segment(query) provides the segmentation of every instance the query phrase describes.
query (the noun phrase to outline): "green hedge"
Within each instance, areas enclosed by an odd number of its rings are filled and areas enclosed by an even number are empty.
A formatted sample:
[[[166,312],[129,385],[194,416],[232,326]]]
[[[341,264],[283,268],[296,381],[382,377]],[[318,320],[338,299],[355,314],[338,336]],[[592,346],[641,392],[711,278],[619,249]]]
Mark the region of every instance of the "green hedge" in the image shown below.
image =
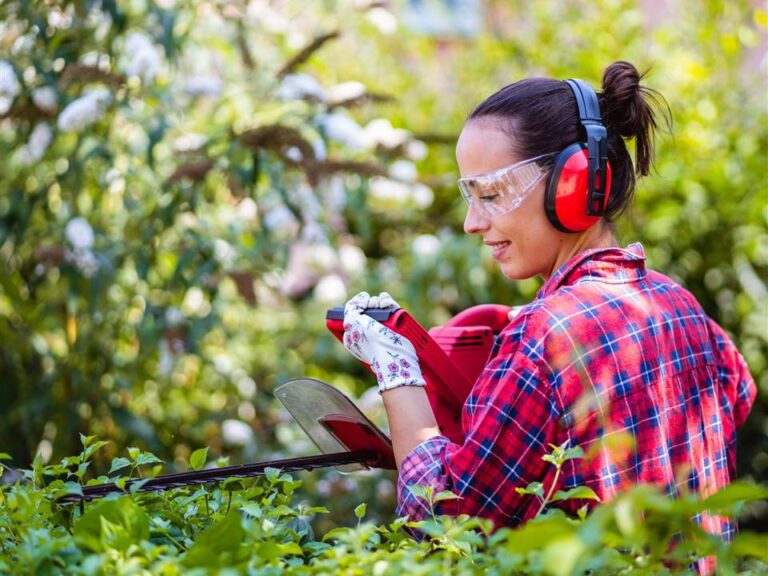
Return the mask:
[[[91,502],[61,504],[56,499],[67,494],[82,494],[83,480],[95,453],[107,443],[83,436],[83,452],[50,467],[37,463],[11,486],[0,484],[0,570],[9,574],[77,574],[90,575],[135,574],[449,574],[591,575],[690,574],[693,558],[715,555],[719,574],[760,574],[768,570],[768,554],[763,537],[743,530],[729,545],[703,532],[690,518],[708,509],[733,517],[745,501],[768,498],[768,490],[750,483],[735,483],[701,502],[690,496],[672,500],[646,485],[633,488],[587,514],[585,506],[576,519],[550,507],[520,529],[494,529],[489,521],[463,516],[453,518],[436,516],[414,523],[403,517],[379,526],[366,520],[366,503],[356,506],[357,524],[316,535],[313,525],[316,516],[329,512],[314,501],[296,501],[296,491],[301,482],[273,467],[258,479],[232,479],[213,485],[178,488],[167,492],[114,494]],[[160,471],[157,456],[130,448],[126,456],[113,459],[110,474],[86,483],[112,481],[119,485]],[[563,499],[591,497],[583,491],[552,495],[546,486],[543,504]],[[420,487],[413,492],[430,504],[455,495],[448,492],[436,494]],[[581,456],[577,450],[556,451],[548,459],[557,466],[567,459]],[[190,469],[201,468],[206,464],[207,448],[191,454]],[[541,487],[529,486],[531,494]]]

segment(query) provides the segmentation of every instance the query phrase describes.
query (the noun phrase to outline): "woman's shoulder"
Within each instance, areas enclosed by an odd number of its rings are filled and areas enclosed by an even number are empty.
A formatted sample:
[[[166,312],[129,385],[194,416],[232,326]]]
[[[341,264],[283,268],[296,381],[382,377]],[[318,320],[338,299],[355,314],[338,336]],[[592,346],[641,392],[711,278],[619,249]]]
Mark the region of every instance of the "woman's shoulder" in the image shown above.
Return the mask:
[[[706,323],[708,318],[701,305],[691,293],[674,279],[648,268],[642,280],[628,283],[608,283],[597,281],[587,281],[564,285],[522,307],[505,330],[508,336],[517,340],[542,340],[563,337],[572,339],[604,332],[616,333],[632,330],[634,326],[643,327],[660,324],[670,319],[686,318],[695,323]]]

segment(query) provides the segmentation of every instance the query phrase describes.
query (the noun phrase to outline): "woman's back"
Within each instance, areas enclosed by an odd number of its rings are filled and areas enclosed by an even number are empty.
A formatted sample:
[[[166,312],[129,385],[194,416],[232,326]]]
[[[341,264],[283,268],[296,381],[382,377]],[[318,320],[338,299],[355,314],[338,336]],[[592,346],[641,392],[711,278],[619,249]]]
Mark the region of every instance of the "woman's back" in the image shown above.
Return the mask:
[[[721,329],[710,320],[692,295],[668,277],[645,268],[642,246],[635,244],[626,249],[591,250],[576,257],[545,283],[538,297],[510,326],[521,351],[539,367],[541,379],[551,390],[558,416],[551,443],[583,447],[588,458],[569,461],[563,471],[564,488],[587,484],[605,501],[620,488],[640,483],[653,483],[672,495],[687,491],[706,496],[729,483],[735,476],[735,431],[743,421],[756,391],[743,360]],[[711,532],[728,534],[731,527],[724,522],[707,526]],[[570,502],[565,505],[573,512],[584,502]]]

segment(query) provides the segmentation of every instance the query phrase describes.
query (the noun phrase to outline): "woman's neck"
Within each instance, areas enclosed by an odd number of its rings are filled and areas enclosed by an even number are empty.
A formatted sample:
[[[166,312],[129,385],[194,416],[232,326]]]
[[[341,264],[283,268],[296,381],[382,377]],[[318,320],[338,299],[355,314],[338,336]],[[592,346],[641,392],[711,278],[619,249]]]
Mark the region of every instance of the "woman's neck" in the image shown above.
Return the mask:
[[[546,281],[563,264],[570,260],[574,256],[584,251],[593,249],[615,247],[619,245],[611,228],[602,221],[583,232],[564,236],[564,240],[558,253],[557,257],[548,272],[543,277]]]

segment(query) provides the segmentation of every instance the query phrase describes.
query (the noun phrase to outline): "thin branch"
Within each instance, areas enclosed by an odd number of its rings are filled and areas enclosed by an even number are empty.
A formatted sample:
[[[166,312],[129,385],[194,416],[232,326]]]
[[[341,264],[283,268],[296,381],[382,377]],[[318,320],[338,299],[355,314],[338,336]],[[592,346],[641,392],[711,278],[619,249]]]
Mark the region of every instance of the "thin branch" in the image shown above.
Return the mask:
[[[318,36],[308,45],[304,48],[295,56],[285,64],[277,74],[277,78],[281,79],[295,71],[298,67],[306,61],[327,42],[340,36],[340,31],[334,31],[329,33]]]

